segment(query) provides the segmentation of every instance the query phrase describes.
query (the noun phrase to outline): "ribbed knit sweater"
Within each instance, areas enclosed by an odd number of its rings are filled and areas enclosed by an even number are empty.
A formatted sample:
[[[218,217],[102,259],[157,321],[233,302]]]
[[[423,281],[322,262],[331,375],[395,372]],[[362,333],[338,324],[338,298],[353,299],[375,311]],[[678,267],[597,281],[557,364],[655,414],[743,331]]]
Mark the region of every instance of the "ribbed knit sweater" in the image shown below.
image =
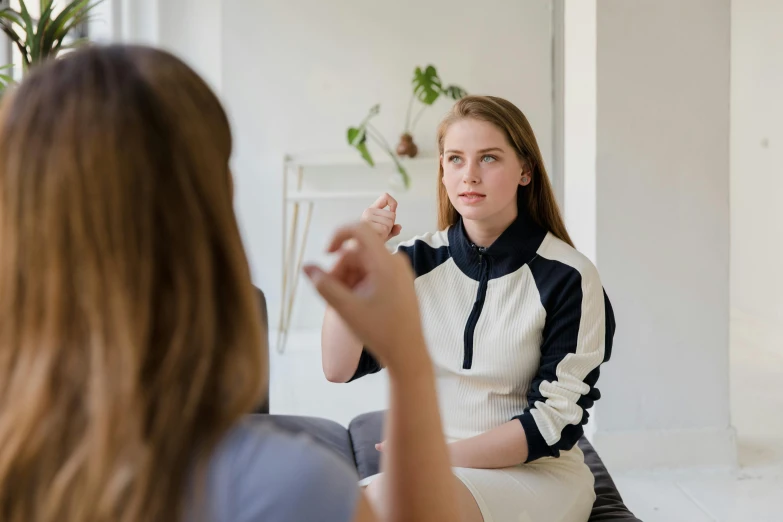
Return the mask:
[[[561,450],[570,450],[583,433],[589,409],[601,395],[596,386],[600,365],[610,357],[615,324],[612,308],[593,264],[576,250],[536,224],[523,212],[488,249],[471,244],[461,221],[447,230],[418,237],[400,245],[397,252],[410,258],[416,277],[415,284],[426,342],[435,367],[440,408],[446,437],[452,441],[476,436],[517,418],[525,431],[529,448],[528,462],[544,457],[558,457]],[[382,369],[375,359],[364,349],[354,379]]]

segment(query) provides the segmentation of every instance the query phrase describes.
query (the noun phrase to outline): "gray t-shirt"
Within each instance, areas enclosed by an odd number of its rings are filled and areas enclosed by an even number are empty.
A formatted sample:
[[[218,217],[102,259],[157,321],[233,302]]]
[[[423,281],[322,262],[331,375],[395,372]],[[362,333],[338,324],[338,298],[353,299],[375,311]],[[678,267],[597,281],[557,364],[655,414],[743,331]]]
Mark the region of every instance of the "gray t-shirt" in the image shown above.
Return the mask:
[[[210,462],[207,484],[207,502],[204,506],[212,516],[202,517],[193,512],[194,507],[202,515],[201,508],[191,503],[186,520],[196,522],[302,522],[310,521],[333,522],[349,522],[353,519],[359,493],[357,474],[348,464],[328,450],[318,445],[305,435],[292,435],[282,431],[269,424],[244,421],[230,431],[218,447]]]

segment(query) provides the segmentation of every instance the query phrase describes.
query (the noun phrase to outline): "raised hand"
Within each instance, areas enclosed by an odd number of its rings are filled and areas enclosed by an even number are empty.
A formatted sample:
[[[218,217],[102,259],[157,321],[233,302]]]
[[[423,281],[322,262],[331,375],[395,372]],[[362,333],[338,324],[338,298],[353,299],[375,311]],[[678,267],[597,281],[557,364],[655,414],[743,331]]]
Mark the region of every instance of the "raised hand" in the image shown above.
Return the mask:
[[[389,193],[384,193],[369,207],[362,213],[361,220],[371,226],[374,231],[385,241],[387,241],[401,233],[401,225],[395,224],[396,218],[397,202]]]

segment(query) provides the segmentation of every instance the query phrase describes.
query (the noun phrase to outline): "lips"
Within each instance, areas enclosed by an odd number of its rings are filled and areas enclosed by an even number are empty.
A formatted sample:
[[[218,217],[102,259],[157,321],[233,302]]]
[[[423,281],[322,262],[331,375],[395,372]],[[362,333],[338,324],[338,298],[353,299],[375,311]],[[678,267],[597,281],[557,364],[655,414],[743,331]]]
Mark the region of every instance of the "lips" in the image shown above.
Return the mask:
[[[459,195],[460,199],[464,202],[471,203],[482,201],[486,196],[483,194],[475,192],[466,192]]]

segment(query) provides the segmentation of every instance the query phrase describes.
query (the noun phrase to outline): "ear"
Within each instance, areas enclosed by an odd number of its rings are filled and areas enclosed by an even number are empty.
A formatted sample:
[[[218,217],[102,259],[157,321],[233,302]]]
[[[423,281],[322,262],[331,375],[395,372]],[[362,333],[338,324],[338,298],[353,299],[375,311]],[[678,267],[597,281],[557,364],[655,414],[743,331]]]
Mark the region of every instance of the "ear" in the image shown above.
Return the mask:
[[[519,183],[520,186],[528,186],[532,181],[532,175],[529,169],[525,166],[520,176]]]

